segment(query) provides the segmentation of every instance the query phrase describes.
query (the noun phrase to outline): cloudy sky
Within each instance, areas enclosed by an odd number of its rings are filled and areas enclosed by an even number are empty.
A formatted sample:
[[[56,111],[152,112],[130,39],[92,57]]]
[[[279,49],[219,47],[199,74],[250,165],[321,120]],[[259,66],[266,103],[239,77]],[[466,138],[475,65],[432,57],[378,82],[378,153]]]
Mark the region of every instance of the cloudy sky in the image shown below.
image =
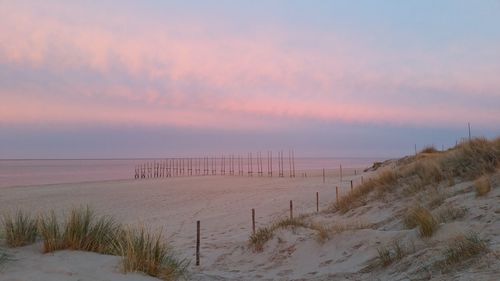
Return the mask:
[[[160,157],[170,155],[197,155],[203,153],[233,153],[294,147],[298,156],[398,156],[411,153],[415,143],[419,147],[429,144],[448,147],[467,134],[467,123],[471,122],[473,135],[491,137],[500,136],[500,1],[193,1],[0,1],[0,158],[65,158]]]

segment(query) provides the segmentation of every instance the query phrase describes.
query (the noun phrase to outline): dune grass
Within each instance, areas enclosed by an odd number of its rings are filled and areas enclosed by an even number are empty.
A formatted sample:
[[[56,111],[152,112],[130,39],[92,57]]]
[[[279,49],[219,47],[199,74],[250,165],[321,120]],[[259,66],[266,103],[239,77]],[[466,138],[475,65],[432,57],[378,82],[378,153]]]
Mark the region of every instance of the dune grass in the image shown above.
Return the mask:
[[[113,218],[105,216],[97,217],[91,209],[87,207],[85,208],[80,208],[72,209],[65,224],[65,228],[62,237],[62,243],[64,248],[75,250],[80,250],[106,254],[113,254],[115,249],[121,229],[121,226],[115,222]]]
[[[484,174],[493,172],[500,166],[500,138],[490,141],[484,138],[477,138],[467,142],[462,143],[447,153],[445,155],[442,160],[442,169],[457,177],[460,177],[467,180],[473,180]]]
[[[476,194],[478,197],[487,195],[491,190],[491,182],[490,178],[486,175],[483,175],[474,181],[474,186]]]
[[[462,143],[451,149],[445,152],[439,152],[432,148],[427,148],[420,153],[417,157],[410,157],[405,161],[401,162],[395,169],[382,171],[378,176],[367,181],[363,184],[357,187],[347,195],[340,198],[338,203],[332,204],[328,211],[333,212],[338,210],[344,213],[354,208],[361,206],[369,193],[374,191],[378,191],[379,195],[396,190],[397,186],[401,186],[404,195],[409,196],[420,192],[430,187],[438,187],[440,183],[446,180],[449,185],[453,185],[456,178],[471,180],[475,179],[482,175],[493,172],[500,167],[500,138],[495,139],[490,141],[483,138],[477,138],[470,141]],[[444,197],[437,197],[429,204],[436,207],[443,203]],[[487,184],[482,182],[479,193],[483,190],[487,193]]]
[[[31,244],[35,242],[37,235],[37,221],[30,215],[18,209],[14,215],[6,214],[3,217],[2,223],[5,237],[6,243],[9,247],[19,247]]]
[[[41,216],[36,220],[19,210],[14,217],[4,216],[3,224],[5,229],[6,240],[9,246],[19,246],[31,243],[39,236],[42,242],[42,252],[47,253],[65,249],[76,250],[123,256],[124,272],[139,271],[166,280],[176,280],[186,277],[188,262],[176,258],[172,250],[163,239],[161,233],[156,234],[143,227],[133,230],[126,230],[111,217],[95,215],[94,211],[88,207],[81,207],[70,210],[65,219],[59,220],[54,211]],[[0,262],[4,262],[7,257],[0,250]]]
[[[377,259],[375,262],[374,266],[379,265],[385,267],[397,261],[402,259],[411,253],[415,252],[415,246],[412,241],[410,245],[404,245],[399,239],[395,239],[388,245],[382,246],[377,248]]]
[[[445,263],[448,265],[452,265],[468,259],[473,257],[479,254],[487,251],[487,247],[486,242],[479,237],[477,233],[471,231],[469,234],[463,235],[458,236],[451,240],[445,250],[444,249]]]
[[[186,259],[179,259],[175,257],[172,250],[164,240],[161,232],[153,233],[144,227],[140,227],[137,229],[129,229],[125,230],[123,239],[120,243],[121,254],[124,258],[123,265],[125,272],[134,272],[138,271],[143,272],[151,276],[160,278],[164,280],[176,280],[186,276],[187,268],[189,264]]]
[[[468,211],[467,208],[463,207],[456,207],[452,205],[445,205],[436,210],[437,211],[436,216],[439,221],[439,222],[443,222],[443,223],[456,220],[462,218],[466,215]]]
[[[54,212],[39,218],[38,228],[43,244],[43,252],[51,252],[64,249],[87,251],[105,254],[117,254],[116,246],[121,232],[121,227],[113,218],[105,216],[97,217],[89,207],[72,209],[63,223],[59,222]]]
[[[366,195],[375,190],[380,192],[384,192],[392,189],[396,185],[398,180],[398,176],[396,172],[392,170],[385,170],[379,173],[377,177],[369,179],[362,184],[351,191],[345,196],[339,198],[339,202],[332,205],[329,209],[329,211],[339,210],[344,213],[355,207],[359,206],[362,200]]]
[[[306,228],[310,226],[305,222],[304,217],[298,217],[296,218],[287,218],[281,219],[275,222],[268,226],[262,227],[257,229],[255,233],[250,236],[249,241],[250,246],[254,251],[259,252],[263,251],[265,243],[272,239],[274,236],[274,232],[279,229],[303,227]]]
[[[355,223],[337,224],[329,225],[318,223],[310,223],[306,226],[311,229],[316,231],[316,240],[321,243],[325,242],[332,238],[336,234],[338,234],[347,231],[363,229],[368,229],[373,227],[373,225],[360,222]]]
[[[425,208],[420,206],[416,206],[408,210],[408,211],[404,220],[404,224],[409,228],[413,228],[418,227],[419,233],[422,237],[428,237],[432,236],[435,231],[437,230],[438,226],[438,221],[434,217],[430,211]]]
[[[438,153],[439,151],[432,145],[427,145],[429,146],[425,146],[420,152],[421,153],[428,153],[426,154]]]
[[[49,215],[43,215],[39,217],[38,224],[38,232],[41,237],[42,241],[42,251],[45,253],[52,252],[58,250],[60,250],[64,248],[63,240],[63,236],[61,232],[62,227],[59,223],[56,216],[55,212],[51,211]]]

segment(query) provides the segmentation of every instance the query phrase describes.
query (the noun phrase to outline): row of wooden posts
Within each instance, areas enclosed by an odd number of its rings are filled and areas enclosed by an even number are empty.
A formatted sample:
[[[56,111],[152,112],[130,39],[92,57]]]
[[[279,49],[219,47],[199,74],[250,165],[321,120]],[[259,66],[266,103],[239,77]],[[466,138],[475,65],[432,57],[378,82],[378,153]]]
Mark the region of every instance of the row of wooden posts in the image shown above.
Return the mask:
[[[262,153],[258,152],[255,156],[249,152],[246,159],[239,155],[237,156],[233,155],[218,157],[176,158],[169,158],[158,160],[148,161],[135,166],[134,175],[134,179],[159,178],[163,178],[181,176],[194,176],[223,175],[254,176],[254,161],[257,169],[256,174],[259,176],[264,176],[263,161]],[[273,177],[273,161],[277,161],[278,165],[278,177],[285,177],[285,160],[283,151],[279,151],[277,157],[274,159],[272,151],[267,151],[267,176]],[[288,155],[288,177],[295,178],[295,163],[294,150],[290,149]]]
[[[197,225],[196,246],[196,266],[200,266],[200,249],[201,223],[198,219],[196,225]],[[256,213],[254,208],[252,208],[251,211],[252,229],[252,233],[255,234],[256,232],[256,224],[255,215]],[[293,200],[289,200],[289,215],[290,219],[293,219]],[[319,213],[319,192],[315,192],[316,204],[316,213]],[[338,205],[339,201],[339,186],[335,186],[336,192],[336,202]],[[354,188],[353,180],[351,180],[347,182],[351,183],[350,184],[350,192],[353,192]],[[361,176],[361,184],[365,183],[364,182],[363,176]]]

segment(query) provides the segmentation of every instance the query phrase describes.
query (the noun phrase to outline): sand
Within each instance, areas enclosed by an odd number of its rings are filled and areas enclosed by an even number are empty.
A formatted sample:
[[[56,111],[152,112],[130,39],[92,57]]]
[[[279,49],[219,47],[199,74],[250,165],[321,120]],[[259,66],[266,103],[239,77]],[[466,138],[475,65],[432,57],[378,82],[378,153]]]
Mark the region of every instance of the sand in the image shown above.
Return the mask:
[[[496,188],[486,198],[476,199],[470,190],[445,199],[447,203],[464,205],[470,210],[464,220],[442,226],[433,240],[425,241],[419,239],[416,230],[405,229],[399,220],[393,219],[410,201],[376,201],[344,214],[318,214],[311,218],[316,221],[326,223],[368,225],[360,229],[346,231],[323,243],[318,242],[312,229],[281,230],[267,243],[263,252],[257,253],[248,248],[248,240],[251,230],[251,209],[255,207],[257,227],[265,225],[278,218],[288,216],[289,200],[293,200],[295,215],[316,212],[316,191],[320,196],[320,209],[324,210],[335,198],[335,187],[340,180],[331,175],[324,184],[320,175],[306,177],[286,178],[219,176],[117,181],[5,188],[0,190],[0,212],[11,211],[20,208],[36,213],[54,209],[59,212],[64,212],[75,206],[90,205],[100,214],[108,214],[127,224],[143,224],[162,229],[179,255],[192,261],[190,269],[190,280],[319,280],[372,280],[376,276],[382,280],[405,280],[406,271],[419,276],[426,276],[416,264],[401,265],[404,269],[394,272],[381,269],[366,271],[377,257],[377,248],[397,238],[403,241],[417,241],[417,245],[445,241],[457,233],[478,228],[490,238],[492,253],[498,253],[500,221],[494,209],[498,207],[500,188]],[[39,250],[40,244],[9,250],[14,260],[7,263],[1,271],[0,280],[156,280],[139,274],[121,274],[120,258],[90,253],[63,251],[43,256]],[[449,273],[442,278],[468,280],[469,276],[477,280],[495,280],[500,278],[499,262],[492,264],[492,268],[485,269],[455,276]],[[194,266],[196,220],[201,220],[201,267]],[[341,194],[348,193],[351,179],[358,185],[361,175],[345,176]],[[416,261],[432,259],[433,251],[422,250],[421,257],[415,257]],[[457,185],[449,190],[467,190],[472,183],[466,182]],[[373,174],[364,173],[365,179]]]

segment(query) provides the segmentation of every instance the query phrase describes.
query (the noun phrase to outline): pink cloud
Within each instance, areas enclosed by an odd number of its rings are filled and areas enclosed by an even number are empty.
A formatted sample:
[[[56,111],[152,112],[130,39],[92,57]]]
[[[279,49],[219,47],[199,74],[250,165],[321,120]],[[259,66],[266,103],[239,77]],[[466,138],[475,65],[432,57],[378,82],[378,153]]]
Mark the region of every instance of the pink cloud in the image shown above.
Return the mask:
[[[399,60],[416,54],[387,54],[353,42],[325,39],[322,47],[313,50],[286,45],[287,38],[293,35],[277,31],[266,32],[250,38],[227,34],[207,35],[190,24],[182,27],[188,33],[181,36],[173,31],[176,27],[149,26],[147,22],[139,31],[118,31],[113,27],[67,22],[60,18],[41,15],[30,9],[14,6],[0,8],[0,64],[24,67],[30,69],[43,69],[62,76],[68,71],[84,69],[102,77],[109,82],[94,85],[74,78],[55,93],[61,98],[47,98],[26,102],[23,98],[26,92],[0,90],[2,122],[60,122],[157,123],[181,126],[215,126],[229,128],[287,126],[289,119],[355,122],[455,125],[464,123],[456,117],[466,115],[472,108],[454,101],[455,95],[469,100],[480,94],[499,102],[500,82],[493,74],[499,67],[472,61],[447,62],[442,64],[437,56],[417,54],[412,65],[397,64]],[[484,125],[500,118],[497,110],[475,108],[475,115],[466,117]],[[444,96],[446,103],[435,104],[431,101],[416,104],[413,91],[434,92]],[[65,97],[71,93],[86,101],[85,108]],[[124,75],[134,83],[130,84],[113,81],[114,75]],[[42,96],[50,96],[35,85],[24,89]],[[102,105],[100,100],[103,96],[117,102]],[[464,71],[463,65],[473,68],[474,72]],[[260,121],[259,117],[268,117],[272,122]]]

